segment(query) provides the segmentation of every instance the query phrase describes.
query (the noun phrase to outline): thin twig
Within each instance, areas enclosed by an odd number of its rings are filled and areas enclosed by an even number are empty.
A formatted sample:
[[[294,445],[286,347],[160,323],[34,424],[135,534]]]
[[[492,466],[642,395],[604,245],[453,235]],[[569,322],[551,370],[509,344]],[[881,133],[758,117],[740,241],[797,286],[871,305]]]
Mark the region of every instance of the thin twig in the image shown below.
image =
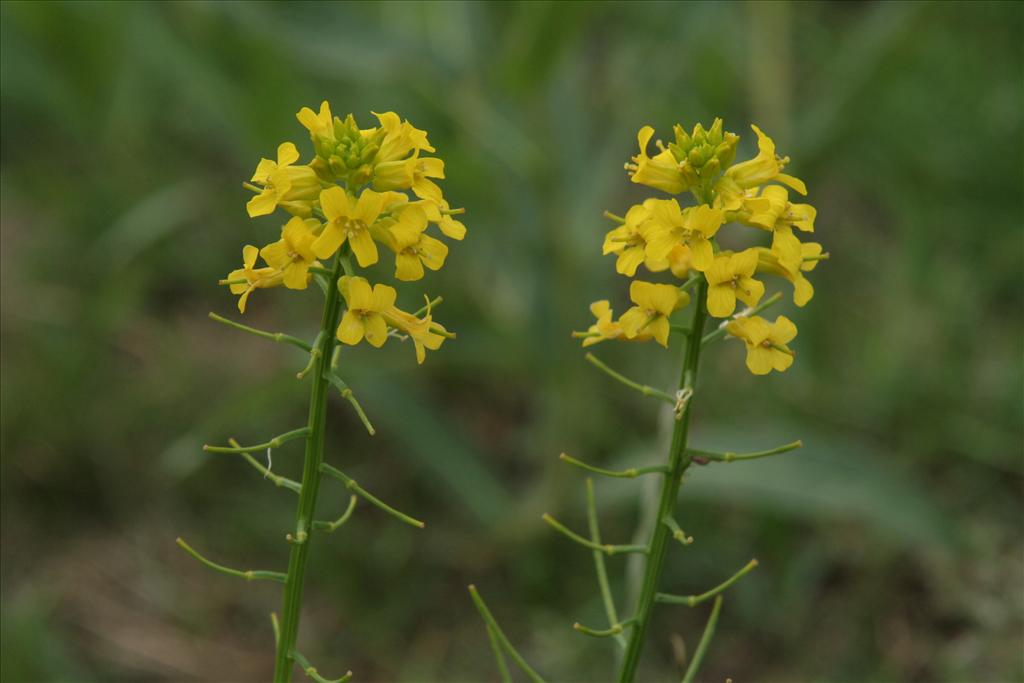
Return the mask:
[[[290,657],[298,664],[303,671],[305,675],[316,683],[345,683],[351,679],[354,674],[350,671],[346,672],[342,677],[335,679],[327,679],[320,675],[315,667],[311,665],[308,659],[294,649],[290,653]]]
[[[607,618],[610,626],[615,626],[619,621],[607,574],[603,550],[592,550],[599,587]],[[588,523],[591,541],[597,545],[601,545],[601,540],[595,501],[593,481],[589,476],[586,480]],[[626,644],[625,638],[621,634],[621,630],[613,635],[617,643],[624,648]]]
[[[496,621],[476,589],[475,585],[469,585],[468,590],[475,605],[488,628],[492,630],[494,635],[509,656],[533,683],[545,683],[544,679],[530,666],[514,647]]]
[[[759,563],[756,559],[752,559],[750,562],[728,579],[714,588],[700,595],[681,596],[677,595],[662,593],[657,593],[655,597],[656,602],[670,604],[680,604],[692,607],[720,594],[727,589],[745,575],[757,567]]]
[[[312,352],[312,346],[306,342],[293,336],[282,333],[273,333],[260,330],[228,319],[214,313],[210,312],[208,318],[239,330],[280,343],[286,343],[297,347],[307,352]]]
[[[638,468],[629,468],[625,470],[610,470],[593,466],[567,455],[566,453],[561,453],[559,459],[565,462],[590,472],[604,476],[616,478],[634,478],[641,475],[656,473],[663,473],[667,471],[667,467],[663,465],[657,465]]]
[[[322,463],[320,467],[321,471],[343,482],[346,488],[375,506],[407,524],[421,529],[425,527],[425,523],[397,510],[374,496],[361,487],[355,480],[336,468],[326,463]]]
[[[279,435],[266,442],[250,446],[216,446],[204,445],[203,450],[207,452],[220,453],[246,453],[278,448],[285,443],[289,441],[307,436],[310,432],[310,427],[303,427]]]
[[[200,554],[179,537],[176,540],[177,545],[194,558],[206,566],[214,570],[249,581],[254,580],[270,580],[285,583],[286,579],[286,574],[280,572],[257,570],[237,570],[211,561]]]
[[[595,543],[572,531],[553,518],[550,514],[544,513],[541,518],[552,527],[567,537],[585,547],[602,552],[607,555],[612,556],[612,555],[633,553],[646,554],[648,550],[647,546],[641,545],[618,545]]]
[[[718,595],[716,599],[704,631],[692,659],[682,680],[682,683],[693,683],[694,680],[711,641],[713,637],[722,603],[722,596]]]
[[[646,396],[651,396],[675,405],[677,401],[675,397],[659,389],[647,385],[643,385],[630,379],[611,368],[592,354],[588,352],[585,356],[585,359],[599,369],[626,386],[637,391]]]
[[[801,439],[769,450],[744,453],[726,452],[715,452],[692,449],[687,449],[687,453],[691,458],[696,457],[718,462],[728,462],[757,459],[787,452],[801,448],[803,444]]]
[[[312,524],[312,529],[323,531],[327,533],[331,533],[341,526],[346,523],[353,513],[357,502],[358,498],[354,493],[350,498],[349,504],[344,512],[337,520],[330,522],[314,520]]]

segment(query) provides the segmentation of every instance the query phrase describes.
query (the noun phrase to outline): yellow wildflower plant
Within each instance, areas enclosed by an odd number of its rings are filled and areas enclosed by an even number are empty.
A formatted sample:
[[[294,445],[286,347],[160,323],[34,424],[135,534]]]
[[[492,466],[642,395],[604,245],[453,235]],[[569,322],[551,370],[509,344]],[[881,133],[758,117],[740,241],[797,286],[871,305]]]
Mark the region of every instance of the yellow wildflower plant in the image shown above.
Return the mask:
[[[797,328],[790,319],[780,315],[773,324],[759,316],[734,319],[727,324],[726,329],[730,335],[743,341],[747,349],[746,365],[753,374],[760,375],[767,374],[773,370],[784,371],[793,364],[794,352],[786,345],[797,336]]]
[[[785,172],[790,159],[777,153],[775,141],[754,125],[758,152],[753,158],[734,163],[740,137],[726,130],[720,117],[707,128],[698,123],[689,130],[673,125],[673,139],[666,145],[655,139],[653,126],[642,126],[637,136],[640,152],[625,166],[631,181],[674,195],[691,194],[697,203],[686,207],[680,197],[650,197],[630,207],[624,218],[605,212],[619,224],[605,234],[601,253],[616,255],[615,271],[632,279],[642,264],[652,273],[669,272],[683,291],[696,291],[709,315],[727,319],[735,314],[738,300],[749,308],[758,307],[767,289],[757,274],[774,275],[793,284],[795,302],[802,307],[813,296],[813,288],[804,274],[827,257],[815,243],[801,243],[800,233],[813,233],[817,210],[809,204],[790,201],[790,190],[806,195],[805,182]],[[611,339],[634,341],[640,339],[613,327],[610,304],[602,304],[594,314],[598,321],[583,332],[574,333],[587,346]],[[771,248],[755,244],[739,249],[722,249],[717,239],[734,225],[754,228],[752,235],[771,233]],[[667,317],[657,325],[658,333],[645,335],[665,346],[673,328]],[[622,317],[634,323],[642,317],[635,311]],[[650,156],[652,144],[658,151]]]
[[[577,623],[572,628],[588,636],[614,638],[622,647],[618,674],[609,677],[623,683],[636,682],[656,606],[686,605],[692,607],[712,598],[714,602],[698,651],[683,677],[687,681],[698,680],[702,653],[714,632],[722,604],[722,593],[759,564],[753,559],[714,589],[690,596],[662,592],[669,548],[694,543],[674,518],[683,479],[692,467],[766,457],[800,448],[799,441],[767,450],[744,453],[698,450],[690,445],[690,421],[694,400],[705,390],[729,385],[721,380],[698,387],[698,368],[710,345],[728,336],[745,342],[747,370],[757,376],[784,371],[793,365],[797,326],[783,315],[772,323],[757,315],[783,299],[778,291],[766,297],[766,286],[758,275],[773,275],[793,283],[795,304],[804,306],[814,293],[805,275],[828,257],[818,243],[802,243],[799,235],[814,232],[815,208],[789,202],[789,189],[806,195],[804,182],[784,172],[790,160],[777,154],[774,141],[754,125],[758,150],[756,157],[734,164],[740,137],[725,130],[721,118],[709,126],[673,127],[674,139],[667,145],[655,140],[656,154],[649,155],[655,129],[645,125],[638,133],[639,152],[625,166],[631,181],[676,196],[647,198],[630,208],[624,219],[605,212],[620,224],[603,238],[602,254],[616,254],[616,272],[633,279],[642,263],[663,282],[632,279],[628,290],[633,306],[615,321],[610,300],[600,299],[589,306],[596,321],[584,331],[572,332],[588,350],[585,359],[612,379],[646,397],[666,403],[674,419],[668,456],[655,464],[612,470],[562,454],[559,459],[590,474],[622,481],[649,474],[658,480],[657,511],[645,516],[632,544],[607,543],[600,530],[592,480],[587,481],[588,532],[578,533],[545,513],[541,518],[554,529],[593,554],[607,623],[594,628]],[[678,385],[672,391],[635,381],[599,360],[589,348],[602,342],[652,339],[665,348],[674,337],[680,337]],[[627,619],[620,619],[604,557],[635,553],[641,581]],[[503,654],[509,654],[531,680],[542,680],[504,637],[496,646],[498,665],[504,670]],[[503,633],[477,590],[471,585],[468,590],[491,635]],[[687,321],[672,320],[680,309],[687,310]],[[686,207],[684,191],[696,201]],[[737,311],[737,300],[748,306]]]
[[[317,534],[333,532],[350,517],[357,497],[406,524],[422,529],[423,523],[371,495],[339,469],[325,463],[324,441],[329,387],[339,391],[371,436],[375,429],[342,375],[343,350],[366,341],[369,346],[381,348],[389,338],[412,343],[418,365],[455,335],[434,319],[434,309],[443,300],[438,296],[417,312],[407,312],[397,306],[398,291],[384,282],[371,283],[359,270],[378,263],[381,246],[395,253],[395,278],[402,281],[419,280],[444,266],[450,251],[443,239],[463,240],[468,230],[457,218],[465,210],[451,207],[439,184],[445,177],[445,166],[428,139],[428,134],[393,112],[375,113],[377,125],[361,129],[353,114],[336,117],[325,100],[317,111],[303,106],[295,116],[309,135],[313,153],[305,159],[293,142],[280,143],[275,159],[260,159],[252,178],[242,185],[253,194],[245,205],[250,218],[270,216],[280,209],[286,216],[274,226],[275,238],[260,246],[245,244],[242,265],[218,282],[238,296],[238,311],[245,313],[251,292],[262,287],[324,292],[320,331],[311,343],[295,336],[262,331],[211,313],[210,318],[238,330],[303,350],[309,362],[296,377],[312,381],[307,424],[255,446],[204,446],[210,452],[240,454],[268,480],[299,495],[298,509],[286,539],[290,546],[287,572],[234,570],[208,560],[179,538],[178,546],[210,568],[250,580],[265,579],[284,584],[284,600],[280,621],[275,617],[276,655],[272,681],[289,683],[297,663],[310,677],[325,681],[296,648],[305,571],[310,546]],[[323,474],[341,481],[353,496],[347,512],[335,522],[314,519],[316,501]],[[270,452],[297,438],[306,441],[301,482],[271,472]],[[250,454],[266,452],[267,467]]]

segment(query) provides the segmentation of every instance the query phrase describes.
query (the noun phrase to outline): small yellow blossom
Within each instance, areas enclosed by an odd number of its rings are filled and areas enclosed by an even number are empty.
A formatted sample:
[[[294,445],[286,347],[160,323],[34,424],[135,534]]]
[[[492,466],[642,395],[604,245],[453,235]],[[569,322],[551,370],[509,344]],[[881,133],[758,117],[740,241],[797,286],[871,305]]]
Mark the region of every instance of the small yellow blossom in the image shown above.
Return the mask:
[[[750,212],[743,223],[773,232],[772,249],[778,256],[783,265],[791,270],[798,270],[801,262],[801,254],[800,241],[793,232],[793,227],[806,232],[813,232],[816,209],[808,204],[796,204],[789,202],[787,189],[776,184],[763,189],[760,196],[746,201],[745,206]]]
[[[650,221],[651,213],[649,206],[656,200],[648,199],[642,204],[635,205],[629,209],[622,224],[607,233],[603,245],[603,255],[617,254],[616,272],[633,278],[640,264],[644,263],[651,272],[659,272],[668,268],[668,261],[664,255],[659,259],[653,257],[648,249],[649,242],[659,236],[660,226]]]
[[[243,249],[243,268],[232,271],[221,284],[229,284],[229,289],[232,294],[240,295],[237,305],[240,313],[244,313],[249,295],[256,288],[266,288],[279,286],[283,280],[283,276],[277,269],[270,267],[255,268],[256,260],[259,254],[259,249],[252,245],[246,245]]]
[[[264,158],[259,163],[250,181],[264,186],[262,191],[247,202],[247,211],[250,217],[268,215],[281,206],[298,215],[308,216],[311,212],[312,207],[309,201],[315,197],[319,182],[313,169],[307,166],[292,166],[299,158],[299,152],[293,143],[285,142],[278,146],[276,161]]]
[[[427,311],[424,318],[418,318],[414,315],[393,307],[385,314],[388,322],[394,327],[406,333],[413,341],[418,365],[425,361],[426,350],[437,351],[444,341],[447,330],[441,325],[433,321],[428,303]]]
[[[686,191],[687,187],[677,161],[669,149],[662,149],[653,157],[647,156],[647,149],[654,132],[653,126],[643,126],[638,133],[639,154],[632,157],[632,163],[627,163],[626,168],[630,175],[632,182],[649,186],[673,194],[677,194]]]
[[[320,204],[328,222],[312,247],[317,257],[326,259],[335,253],[341,245],[348,241],[360,266],[365,267],[378,262],[378,251],[369,228],[376,222],[383,208],[384,195],[365,188],[357,200],[340,187],[334,185],[320,193]]]
[[[784,371],[793,363],[794,353],[787,345],[797,336],[797,329],[794,323],[784,316],[779,316],[773,324],[758,316],[747,318],[740,318],[729,322],[726,328],[729,334],[744,341],[747,349],[746,365],[753,374],[760,375],[768,374],[771,370]]]
[[[676,310],[683,307],[689,303],[689,295],[674,285],[656,284],[635,280],[630,285],[630,297],[635,305],[624,313],[619,320],[623,333],[627,339],[634,339],[642,332],[649,334],[661,345],[667,347],[670,328],[669,316]]]
[[[385,132],[375,159],[378,164],[399,160],[406,156],[409,152],[422,150],[431,153],[437,151],[429,143],[426,132],[416,128],[407,120],[403,122],[395,112],[387,112],[380,114],[373,112],[380,124],[380,130]]]
[[[708,284],[707,308],[709,313],[715,317],[724,318],[734,314],[737,297],[750,307],[756,305],[764,293],[764,284],[752,277],[758,264],[758,250],[748,249],[739,253],[722,252],[716,256],[705,274]]]
[[[311,108],[304,107],[297,113],[296,117],[301,124],[310,131],[311,135],[314,139],[319,137],[329,140],[334,140],[334,126],[333,117],[330,109],[329,104],[326,100],[321,103],[319,113],[315,113]]]
[[[443,265],[448,253],[448,246],[425,232],[428,223],[426,213],[418,206],[410,204],[402,210],[396,222],[388,228],[391,245],[396,255],[396,278],[405,281],[413,281],[421,279],[424,275],[424,266],[434,271],[439,270]]]
[[[462,209],[455,211],[451,210],[447,201],[442,199],[439,203],[426,200],[416,202],[425,212],[429,221],[437,225],[444,235],[454,240],[463,240],[467,231],[465,225],[452,217],[452,213],[464,213]]]
[[[723,211],[704,205],[691,207],[681,210],[676,199],[660,200],[650,200],[650,223],[655,226],[654,235],[647,243],[646,253],[649,258],[659,261],[666,260],[677,246],[683,245],[688,248],[692,267],[700,271],[706,270],[712,263],[714,256],[711,240],[723,223]]]
[[[789,259],[783,260],[775,249],[757,248],[758,256],[757,271],[770,273],[782,277],[790,282],[794,286],[793,298],[795,305],[802,307],[808,303],[813,296],[814,290],[810,282],[801,273],[813,270],[819,261],[823,258],[821,245],[817,243],[803,243],[799,245],[800,253],[797,267],[792,267]]]
[[[807,194],[806,187],[803,181],[780,172],[789,163],[789,157],[780,157],[776,155],[775,143],[771,138],[763,133],[756,125],[751,125],[758,138],[759,153],[755,158],[732,166],[726,170],[725,175],[743,189],[751,188],[769,182],[775,181],[786,185],[803,195]]]
[[[339,289],[346,302],[347,309],[344,314],[337,330],[337,338],[345,344],[356,345],[364,338],[372,345],[379,348],[386,342],[388,325],[383,315],[394,307],[397,294],[395,288],[382,284],[376,284],[372,288],[366,279],[358,276],[344,276],[337,281]]]
[[[284,285],[290,289],[306,289],[309,279],[308,268],[317,261],[312,246],[316,238],[313,230],[319,227],[319,222],[313,219],[304,219],[293,216],[283,228],[280,240],[265,246],[260,250],[260,254],[269,266],[282,273]]]

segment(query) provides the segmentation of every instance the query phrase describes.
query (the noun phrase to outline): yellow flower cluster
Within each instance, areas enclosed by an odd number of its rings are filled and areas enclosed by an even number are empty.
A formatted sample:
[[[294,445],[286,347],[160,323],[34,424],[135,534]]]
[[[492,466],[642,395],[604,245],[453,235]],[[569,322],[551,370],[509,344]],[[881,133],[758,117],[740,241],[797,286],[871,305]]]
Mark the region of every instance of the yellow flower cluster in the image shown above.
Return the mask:
[[[790,159],[777,155],[774,142],[754,125],[759,152],[753,159],[733,164],[739,136],[723,130],[722,120],[717,118],[708,130],[697,124],[690,133],[674,125],[674,140],[668,145],[656,141],[657,154],[648,156],[654,129],[647,125],[638,132],[639,151],[625,167],[632,181],[677,196],[689,191],[697,203],[683,208],[676,198],[649,198],[629,209],[623,217],[607,213],[618,225],[607,233],[602,253],[616,256],[616,271],[632,279],[642,264],[650,273],[668,272],[685,284],[655,284],[634,279],[629,292],[634,306],[615,321],[608,301],[597,301],[590,308],[597,321],[585,332],[575,333],[586,347],[607,340],[645,341],[651,339],[667,347],[672,312],[690,303],[687,290],[703,278],[706,284],[708,314],[728,320],[722,323],[730,335],[747,343],[747,366],[755,375],[784,370],[792,363],[793,352],[787,345],[796,335],[796,326],[781,315],[774,324],[751,314],[764,295],[766,287],[759,277],[766,274],[780,277],[792,283],[794,303],[802,307],[813,297],[813,288],[804,275],[826,257],[820,244],[800,241],[798,233],[813,233],[816,210],[811,205],[791,202],[789,190],[806,195],[804,182],[783,172]],[[722,249],[717,240],[726,224],[744,225],[770,235],[770,244],[737,250]],[[737,300],[750,308],[737,314]]]
[[[467,228],[453,217],[464,211],[450,209],[436,181],[444,178],[444,161],[428,155],[436,152],[425,133],[392,112],[374,114],[379,125],[361,130],[351,113],[344,120],[333,115],[326,100],[317,112],[305,107],[298,112],[297,119],[309,132],[315,153],[311,162],[299,165],[300,153],[291,141],[280,144],[275,159],[261,159],[247,187],[254,193],[246,207],[250,217],[269,215],[279,209],[293,215],[282,228],[280,239],[261,248],[246,244],[243,250],[243,268],[232,271],[222,283],[239,296],[238,309],[244,313],[249,294],[256,289],[283,286],[290,289],[306,289],[315,273],[328,273],[321,262],[350,251],[361,269],[379,262],[379,244],[394,254],[396,279],[404,281],[420,280],[427,269],[435,271],[444,266],[449,246],[427,232],[432,224],[448,239],[463,240]],[[423,362],[425,349],[436,350],[450,333],[432,319],[429,302],[422,317],[396,308],[396,289],[384,284],[371,285],[366,279],[350,273],[346,258],[346,276],[327,284],[338,287],[348,307],[337,330],[338,339],[347,344],[358,344],[362,339],[379,348],[391,336],[407,336],[413,340],[418,362]],[[257,267],[258,256],[266,265]]]

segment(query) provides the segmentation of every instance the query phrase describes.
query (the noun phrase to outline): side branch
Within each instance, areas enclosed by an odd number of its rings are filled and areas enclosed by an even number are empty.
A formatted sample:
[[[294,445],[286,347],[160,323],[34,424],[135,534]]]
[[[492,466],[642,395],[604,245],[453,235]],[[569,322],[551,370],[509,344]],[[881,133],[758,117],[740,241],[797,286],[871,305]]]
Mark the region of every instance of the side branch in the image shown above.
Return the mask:
[[[346,683],[352,678],[353,674],[350,670],[341,677],[336,679],[327,679],[320,675],[315,667],[311,665],[308,659],[294,649],[290,653],[291,659],[297,663],[303,671],[305,675],[316,683]]]
[[[333,522],[314,520],[312,524],[312,529],[323,531],[327,533],[331,533],[341,526],[346,523],[353,513],[357,503],[358,497],[353,494],[346,509],[341,516]]]
[[[635,622],[635,618],[631,618],[624,621],[615,623],[610,628],[601,630],[588,628],[577,622],[573,624],[573,629],[580,633],[593,637],[603,638],[606,637],[616,637],[621,635],[626,627],[632,626]]]
[[[321,463],[320,471],[341,481],[348,490],[375,506],[407,524],[421,529],[425,527],[425,523],[401,512],[390,506],[363,489],[356,481],[336,468],[326,463]]]
[[[593,466],[572,457],[563,452],[558,458],[562,461],[593,473],[608,477],[617,478],[634,478],[641,475],[656,473],[665,473],[668,468],[664,465],[658,465],[615,471]]]
[[[606,614],[609,624],[614,628],[619,622],[614,600],[607,575],[603,551],[593,550],[592,553],[600,591]],[[601,540],[592,479],[588,477],[586,480],[588,525],[591,542],[600,545]],[[618,633],[612,634],[620,646],[625,648],[626,642],[619,629]]]
[[[671,530],[673,538],[684,545],[691,545],[694,541],[693,537],[686,535],[675,519],[671,515],[667,515],[660,521]]]
[[[544,679],[530,666],[514,647],[496,621],[476,589],[475,585],[469,585],[468,590],[475,605],[490,632],[509,656],[530,680],[533,683],[545,683]]]
[[[646,396],[651,396],[664,401],[674,406],[677,402],[676,398],[668,393],[650,386],[641,384],[629,379],[620,373],[611,368],[592,354],[588,352],[584,358],[593,365],[624,385]]]
[[[264,443],[248,446],[216,446],[204,445],[203,450],[207,452],[220,453],[246,453],[278,448],[285,443],[289,441],[308,436],[311,431],[309,427],[302,427],[277,436]]]
[[[701,464],[701,459],[708,461],[723,462],[728,462],[757,459],[787,452],[801,448],[803,444],[801,440],[798,440],[772,449],[761,451],[744,453],[726,452],[713,452],[694,449],[687,449],[687,454],[696,462]]]
[[[214,570],[249,581],[256,580],[267,580],[276,581],[282,583],[286,582],[286,574],[280,572],[256,570],[237,570],[216,563],[211,561],[200,554],[179,537],[176,540],[177,545],[194,558],[206,566]]]
[[[240,454],[248,463],[276,486],[280,488],[286,488],[300,495],[302,488],[300,483],[280,475],[276,475],[271,472],[269,468],[263,465],[247,452],[241,452]],[[234,447],[240,447],[237,441],[233,439],[229,439],[229,444]]]
[[[337,372],[339,362],[341,347],[336,347],[333,353],[330,367],[324,374],[324,378],[336,388],[340,393],[342,397],[350,403],[367,431],[371,436],[375,435],[375,430],[363,409],[350,388]]]
[[[682,683],[693,683],[700,666],[712,639],[714,634],[723,599],[721,596],[717,596],[706,626],[692,659],[682,680]]]
[[[311,352],[313,347],[306,342],[293,336],[282,333],[273,333],[260,330],[228,319],[211,312],[208,315],[210,319],[242,331],[279,343],[286,343],[297,347],[307,352]]]
[[[648,553],[648,547],[643,545],[617,545],[596,543],[572,531],[553,518],[550,514],[544,513],[541,518],[553,528],[577,543],[585,547],[602,552],[607,555],[612,556],[612,555],[633,553],[644,554]]]
[[[750,562],[723,583],[708,591],[699,595],[681,596],[662,593],[657,593],[655,597],[656,602],[670,604],[680,604],[692,607],[720,594],[727,589],[745,575],[757,567],[759,563],[756,559],[752,559]]]

